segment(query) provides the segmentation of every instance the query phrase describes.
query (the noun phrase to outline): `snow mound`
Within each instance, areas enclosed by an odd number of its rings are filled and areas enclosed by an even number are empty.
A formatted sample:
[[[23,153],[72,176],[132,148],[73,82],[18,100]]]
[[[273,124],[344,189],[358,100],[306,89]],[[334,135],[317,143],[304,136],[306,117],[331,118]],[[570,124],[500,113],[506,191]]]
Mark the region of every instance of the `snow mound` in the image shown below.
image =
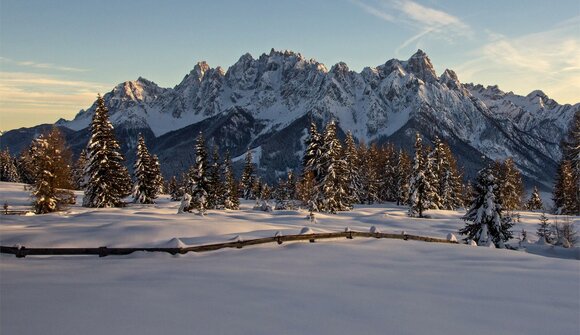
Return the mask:
[[[178,238],[172,238],[172,239],[165,243],[160,246],[160,247],[165,248],[183,248],[189,246],[184,243]]]
[[[446,239],[449,241],[453,242],[457,242],[457,240],[456,236],[452,233],[448,233]]]
[[[303,227],[300,232],[299,234],[302,235],[310,234],[314,234],[314,231],[309,227]]]
[[[243,241],[242,237],[239,235],[238,235],[234,236],[235,237],[228,239],[231,241],[236,241],[240,242]]]
[[[468,245],[473,246],[477,246],[477,242],[473,240],[470,240],[468,243]]]
[[[370,233],[380,233],[380,231],[377,227],[376,229],[376,226],[372,226],[370,229]]]

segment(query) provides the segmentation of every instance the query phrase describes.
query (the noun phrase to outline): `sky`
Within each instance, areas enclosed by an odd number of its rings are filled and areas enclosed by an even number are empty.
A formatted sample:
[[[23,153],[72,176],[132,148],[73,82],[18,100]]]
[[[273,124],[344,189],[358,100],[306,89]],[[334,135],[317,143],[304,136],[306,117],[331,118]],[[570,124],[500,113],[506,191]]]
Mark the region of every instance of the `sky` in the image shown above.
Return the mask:
[[[144,77],[164,87],[176,86],[198,61],[205,60],[213,67],[222,66],[225,70],[247,52],[256,57],[273,49],[294,51],[324,63],[328,68],[342,60],[353,70],[360,71],[366,66],[377,66],[392,58],[407,59],[419,48],[429,55],[438,75],[448,68],[455,70],[460,81],[499,86],[502,90],[524,95],[538,88],[560,103],[580,103],[580,0],[493,0],[479,1],[445,0],[298,0],[291,1],[251,0],[240,1],[148,0],[133,1],[0,0],[0,131],[54,122],[61,118],[72,119],[78,111],[89,107],[99,93],[107,93],[118,83]]]

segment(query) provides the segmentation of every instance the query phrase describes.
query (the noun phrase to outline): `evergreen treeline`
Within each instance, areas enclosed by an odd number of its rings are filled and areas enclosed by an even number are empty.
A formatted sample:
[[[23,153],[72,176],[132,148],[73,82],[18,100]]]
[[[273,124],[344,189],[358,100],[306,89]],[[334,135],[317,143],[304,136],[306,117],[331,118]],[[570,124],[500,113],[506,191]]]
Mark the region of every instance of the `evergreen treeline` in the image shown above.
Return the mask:
[[[240,179],[236,180],[229,152],[222,159],[216,146],[209,153],[202,133],[198,135],[194,149],[195,162],[186,174],[171,177],[165,187],[172,200],[179,201],[187,195],[188,201],[184,210],[203,213],[208,209],[239,209],[239,198],[264,201],[275,200],[275,209],[291,209],[305,205],[310,211],[333,213],[352,209],[353,205],[391,202],[409,206],[409,216],[423,217],[428,209],[452,210],[469,206],[464,232],[470,239],[500,245],[509,234],[498,227],[497,221],[508,227],[509,212],[518,209],[540,210],[545,209],[536,187],[528,200],[524,202],[522,177],[511,158],[495,162],[482,170],[473,184],[465,183],[449,146],[438,138],[433,139],[432,147],[424,144],[418,133],[412,155],[389,144],[384,145],[357,143],[350,132],[342,142],[338,137],[336,123],[330,122],[319,132],[315,123],[311,123],[299,174],[290,171],[273,186],[267,184],[258,176],[252,151],[248,150]],[[62,209],[72,201],[71,193],[64,189],[84,189],[85,195],[83,205],[89,207],[123,206],[126,197],[132,193],[134,202],[152,204],[164,187],[160,164],[156,156],[150,154],[143,137],[139,136],[132,181],[121,154],[103,99],[99,95],[96,110],[91,123],[91,139],[74,164],[62,136],[56,128],[34,140],[30,147],[14,159],[7,150],[0,152],[0,180],[32,184],[36,212],[41,213]],[[577,113],[562,146],[563,158],[559,167],[553,194],[556,214],[579,215],[580,152],[580,113]],[[495,226],[485,219],[474,221],[473,210],[479,211],[485,199],[495,199]],[[494,180],[491,192],[489,182],[485,178]],[[500,238],[494,231],[502,232]]]

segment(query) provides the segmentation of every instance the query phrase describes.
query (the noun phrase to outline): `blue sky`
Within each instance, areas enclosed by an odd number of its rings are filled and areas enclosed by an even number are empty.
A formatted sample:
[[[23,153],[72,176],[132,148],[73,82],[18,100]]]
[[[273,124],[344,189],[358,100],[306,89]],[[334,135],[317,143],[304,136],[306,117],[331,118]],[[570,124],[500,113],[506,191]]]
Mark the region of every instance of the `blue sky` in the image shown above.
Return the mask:
[[[55,121],[60,117],[71,118],[81,109],[89,106],[98,92],[107,92],[118,83],[142,76],[166,87],[173,87],[191,70],[197,61],[205,60],[212,66],[230,67],[243,53],[249,52],[256,57],[272,48],[293,50],[330,66],[341,60],[352,69],[360,72],[364,66],[377,66],[392,58],[406,59],[420,47],[429,55],[439,75],[446,68],[454,69],[462,82],[497,84],[505,91],[526,94],[535,89],[541,89],[561,103],[580,103],[580,1],[512,0],[464,1],[406,0],[262,1],[176,1],[63,1],[0,0],[0,130]]]

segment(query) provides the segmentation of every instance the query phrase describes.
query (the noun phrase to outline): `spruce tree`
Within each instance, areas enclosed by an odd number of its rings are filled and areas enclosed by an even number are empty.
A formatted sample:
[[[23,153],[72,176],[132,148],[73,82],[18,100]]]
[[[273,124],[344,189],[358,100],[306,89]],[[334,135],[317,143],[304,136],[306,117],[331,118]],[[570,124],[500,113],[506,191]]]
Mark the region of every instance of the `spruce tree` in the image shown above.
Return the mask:
[[[301,199],[305,205],[307,205],[310,211],[319,211],[316,199],[321,197],[317,195],[316,185],[320,183],[322,173],[320,164],[322,155],[322,138],[318,131],[315,123],[311,122],[309,129],[309,135],[305,142],[305,150],[302,162],[302,180],[300,184],[300,191]]]
[[[380,150],[381,157],[379,169],[379,181],[380,185],[379,190],[379,198],[381,202],[390,201],[396,201],[397,179],[396,175],[398,158],[397,153],[393,144],[388,144]]]
[[[32,195],[34,199],[34,209],[37,214],[42,214],[65,209],[70,203],[74,203],[74,194],[69,190],[72,185],[70,167],[70,161],[71,157],[70,152],[65,145],[64,139],[58,128],[54,127],[49,133],[41,135],[33,141],[31,148],[34,180]]]
[[[513,224],[510,217],[503,217],[502,199],[500,197],[499,188],[497,184],[498,180],[494,175],[494,169],[488,166],[478,172],[474,189],[474,196],[470,208],[463,218],[467,225],[458,232],[463,235],[467,235],[467,239],[475,241],[480,245],[489,245],[492,243],[497,247],[504,247],[504,243],[508,241],[512,236],[511,228]]]
[[[528,201],[526,206],[528,210],[538,210],[543,209],[543,203],[539,194],[539,192],[536,186],[535,185],[529,200]]]
[[[162,193],[164,193],[164,186],[165,182],[162,175],[161,170],[160,163],[157,155],[153,155],[151,158],[151,163],[150,167],[155,193],[155,195]]]
[[[408,201],[409,207],[409,216],[414,217],[422,217],[425,210],[431,208],[432,204],[430,197],[434,192],[434,188],[432,184],[433,180],[430,175],[432,175],[430,159],[425,155],[421,137],[418,132],[416,135],[415,148],[415,155],[413,161],[413,165],[409,183],[409,197]]]
[[[22,151],[17,160],[16,161],[16,166],[18,174],[22,183],[28,184],[32,184],[35,182],[34,177],[34,170],[35,168],[32,159],[33,154],[31,145],[26,150]]]
[[[457,168],[457,163],[448,145],[437,137],[434,139],[434,148],[432,154],[434,167],[433,170],[436,176],[436,181],[435,185],[437,189],[438,197],[438,206],[440,209],[455,210],[463,205],[462,196],[462,188],[461,177]]]
[[[517,168],[512,158],[508,158],[503,162],[496,162],[494,167],[496,175],[498,179],[499,192],[504,202],[504,209],[511,210],[520,209],[522,206],[522,198],[524,189],[521,174]]]
[[[232,163],[229,151],[226,151],[224,162],[224,176],[225,180],[224,189],[224,209],[237,210],[239,209],[238,187],[234,175],[233,170]]]
[[[313,168],[321,172],[320,181],[315,187],[316,197],[315,199],[317,210],[332,213],[339,211],[349,210],[351,206],[348,195],[346,191],[347,184],[345,163],[341,156],[342,152],[342,147],[336,133],[336,124],[332,121],[327,125],[323,135],[320,162],[319,167]]]
[[[360,167],[361,167],[359,152],[352,134],[349,130],[346,137],[345,144],[344,156],[346,167],[347,190],[351,203],[361,203],[362,184]]]
[[[4,149],[6,150],[0,151],[0,181],[9,182],[17,182],[20,180],[15,162],[15,161],[10,154],[9,149]]]
[[[176,176],[172,176],[168,184],[168,192],[170,196],[171,201],[179,201],[182,199],[183,195],[183,189],[178,182]]]
[[[74,189],[78,190],[85,189],[87,181],[85,177],[85,171],[87,163],[87,154],[86,149],[83,149],[80,154],[73,166],[72,173],[72,179]]]
[[[214,209],[219,209],[224,207],[224,187],[221,176],[222,172],[222,167],[219,155],[218,148],[214,146],[212,152],[212,164],[209,170],[208,180],[209,184],[208,195],[208,207]]]
[[[91,137],[87,146],[87,164],[85,172],[87,184],[83,201],[83,206],[88,207],[117,207],[124,206],[123,198],[129,195],[131,191],[131,180],[127,169],[123,164],[124,158],[120,151],[120,147],[115,137],[113,127],[109,120],[108,111],[104,103],[104,99],[99,95],[97,99],[97,107],[94,113],[91,124]]]
[[[568,160],[562,160],[558,167],[553,194],[553,198],[555,210],[555,214],[576,215],[578,214],[578,209],[577,207],[578,203],[577,198],[578,182],[575,177],[572,161]]]
[[[411,170],[411,160],[409,156],[406,152],[401,149],[397,155],[397,163],[395,168],[394,183],[395,188],[393,192],[397,206],[401,205],[406,204],[409,198],[409,185]]]
[[[132,195],[135,203],[148,204],[153,204],[159,190],[158,179],[158,174],[153,169],[154,163],[152,158],[145,143],[144,137],[140,134],[139,134],[136,157],[134,165],[134,172],[135,182]]]
[[[240,185],[241,197],[247,200],[252,199],[256,199],[256,195],[253,191],[253,185],[255,182],[255,174],[252,154],[252,150],[248,150],[245,157],[245,164],[242,173],[240,181]]]
[[[360,203],[372,204],[379,201],[379,189],[380,183],[378,167],[379,158],[378,151],[376,144],[371,145],[368,149],[362,143],[359,148],[360,166],[359,170],[360,172],[362,187],[360,193]]]
[[[204,138],[202,133],[200,132],[196,139],[195,148],[195,162],[188,174],[188,189],[191,194],[191,199],[189,207],[186,210],[190,211],[196,209],[200,214],[204,214],[208,207],[209,184],[208,169],[208,156]]]
[[[553,236],[553,228],[548,219],[544,211],[539,218],[540,224],[538,228],[536,234],[540,239],[543,238],[546,243],[550,244],[554,243]]]

